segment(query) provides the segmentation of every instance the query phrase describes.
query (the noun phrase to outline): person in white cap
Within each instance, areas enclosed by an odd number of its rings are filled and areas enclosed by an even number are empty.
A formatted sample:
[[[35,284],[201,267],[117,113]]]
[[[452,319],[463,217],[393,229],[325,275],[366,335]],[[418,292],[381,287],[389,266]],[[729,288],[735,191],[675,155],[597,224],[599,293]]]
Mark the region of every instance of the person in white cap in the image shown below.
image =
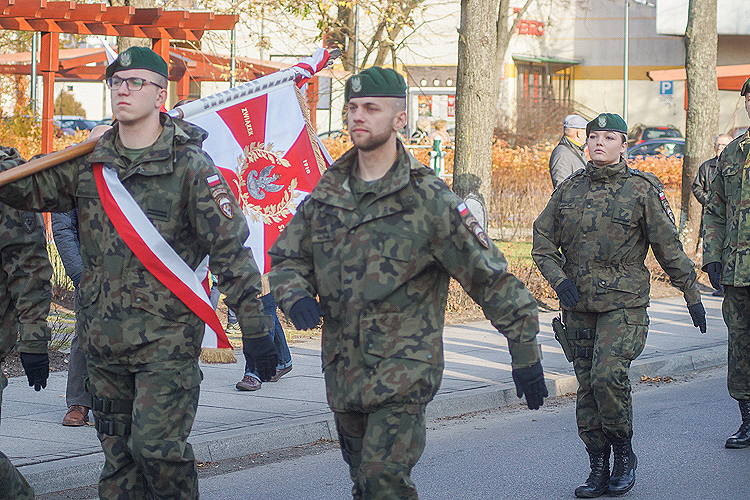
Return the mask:
[[[555,187],[569,176],[576,171],[585,167],[588,161],[584,149],[586,138],[586,130],[587,122],[583,117],[573,114],[566,116],[563,122],[563,135],[560,141],[553,151],[550,157],[549,164],[550,173],[553,185]]]

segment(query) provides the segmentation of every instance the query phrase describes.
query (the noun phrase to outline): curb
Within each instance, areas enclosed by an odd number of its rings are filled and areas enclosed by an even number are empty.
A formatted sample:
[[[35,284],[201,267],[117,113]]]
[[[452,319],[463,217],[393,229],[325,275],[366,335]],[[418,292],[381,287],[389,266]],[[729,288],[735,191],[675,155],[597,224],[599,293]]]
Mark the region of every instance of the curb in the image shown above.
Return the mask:
[[[249,454],[262,453],[289,447],[307,445],[319,440],[337,440],[334,419],[329,418],[250,432],[230,437],[191,443],[197,462],[211,462],[241,457]],[[52,462],[18,467],[38,495],[96,485],[103,465],[103,453],[99,453],[63,460],[70,463],[58,468],[51,468]],[[451,393],[443,396],[439,394],[427,407],[426,416],[428,420],[455,417],[473,412],[484,411],[521,404],[522,400],[517,398],[514,386],[501,389],[473,390],[471,394]],[[640,381],[641,375],[656,376],[674,376],[726,365],[726,348],[721,349],[717,347],[698,353],[679,355],[666,359],[632,365],[630,372],[631,382]],[[550,398],[577,392],[577,379],[572,375],[546,380]]]

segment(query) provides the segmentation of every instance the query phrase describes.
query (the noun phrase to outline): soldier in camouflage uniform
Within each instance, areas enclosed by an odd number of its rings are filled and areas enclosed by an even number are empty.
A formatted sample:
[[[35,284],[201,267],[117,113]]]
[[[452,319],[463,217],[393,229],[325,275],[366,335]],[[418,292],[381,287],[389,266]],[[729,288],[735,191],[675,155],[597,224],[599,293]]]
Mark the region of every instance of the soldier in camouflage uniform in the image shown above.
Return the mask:
[[[149,48],[131,47],[107,68],[107,84],[111,88],[115,125],[102,136],[92,153],[0,188],[0,201],[28,210],[65,212],[77,207],[83,265],[77,316],[81,345],[86,353],[89,383],[97,429],[106,460],[99,482],[100,499],[193,499],[198,497],[196,465],[191,446],[187,442],[197,408],[201,376],[198,361],[205,324],[139,261],[113,226],[99,196],[92,166],[100,163],[113,170],[159,233],[185,263],[194,270],[206,255],[210,255],[210,267],[241,325],[245,350],[252,353],[264,381],[274,375],[278,357],[269,334],[271,322],[257,297],[262,284],[250,249],[243,245],[249,232],[238,205],[218,169],[200,147],[207,133],[193,125],[158,112],[166,98],[167,64]],[[22,162],[16,151],[6,147],[0,153],[3,171]]]
[[[544,210],[534,223],[532,255],[542,274],[555,289],[561,301],[567,336],[575,354],[574,367],[579,384],[576,411],[578,430],[590,457],[591,473],[586,482],[574,491],[578,497],[596,497],[606,493],[620,495],[631,489],[635,481],[636,457],[632,450],[632,405],[628,375],[631,362],[641,353],[645,344],[649,321],[646,309],[649,303],[650,275],[644,263],[649,247],[676,287],[683,291],[693,323],[705,333],[705,314],[696,285],[697,276],[693,264],[684,252],[661,184],[656,176],[629,168],[621,156],[626,150],[626,123],[616,114],[602,114],[587,125],[588,146],[591,159],[584,170],[577,172],[558,186]],[[614,468],[609,472],[610,447],[614,449]]]
[[[444,365],[442,335],[449,280],[453,275],[508,340],[518,396],[525,394],[530,409],[538,409],[547,395],[536,338],[538,323],[536,302],[521,282],[508,272],[506,261],[459,198],[427,168],[405,151],[395,134],[405,125],[405,81],[396,71],[373,67],[347,80],[348,126],[354,146],[325,172],[311,195],[303,203],[269,252],[273,265],[269,277],[277,301],[299,330],[315,327],[323,316],[322,359],[328,402],[334,413],[343,457],[350,468],[354,499],[377,500],[417,499],[417,493],[409,474],[425,448],[425,408],[439,389]]]
[[[47,321],[51,300],[51,283],[52,269],[48,258],[44,225],[41,215],[29,212],[23,213],[0,203],[0,363],[16,345],[30,385],[38,391],[46,385],[49,369],[47,349],[51,334]],[[15,500],[33,499],[34,495],[30,486],[4,454],[0,452],[0,499]],[[7,385],[7,378],[0,371],[0,406],[2,401],[2,391]]]
[[[712,194],[704,212],[705,231],[703,249],[703,269],[708,273],[712,286],[718,290],[724,286],[723,315],[728,331],[728,372],[727,383],[730,396],[738,401],[742,422],[738,431],[727,439],[725,444],[726,448],[746,448],[750,445],[750,227],[747,222],[750,203],[750,131],[729,143],[719,156],[717,173],[711,185]],[[750,78],[740,90],[745,100],[745,109],[750,117]]]

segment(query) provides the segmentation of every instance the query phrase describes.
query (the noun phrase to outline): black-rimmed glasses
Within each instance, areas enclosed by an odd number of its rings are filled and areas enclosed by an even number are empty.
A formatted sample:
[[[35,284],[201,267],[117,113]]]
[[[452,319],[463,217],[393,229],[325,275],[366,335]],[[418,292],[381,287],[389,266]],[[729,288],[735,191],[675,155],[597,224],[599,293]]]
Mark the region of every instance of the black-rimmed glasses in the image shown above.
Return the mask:
[[[114,90],[118,90],[125,81],[128,91],[139,91],[144,85],[149,84],[154,85],[162,89],[165,88],[160,85],[142,78],[135,77],[127,78],[122,78],[115,76],[106,79],[106,83],[109,89]]]

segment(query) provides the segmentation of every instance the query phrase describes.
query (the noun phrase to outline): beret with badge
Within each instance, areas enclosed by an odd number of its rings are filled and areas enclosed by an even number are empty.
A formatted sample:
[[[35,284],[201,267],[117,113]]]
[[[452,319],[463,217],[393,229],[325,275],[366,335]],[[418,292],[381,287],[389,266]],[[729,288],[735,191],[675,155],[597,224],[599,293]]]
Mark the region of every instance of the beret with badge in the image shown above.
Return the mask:
[[[117,59],[106,68],[105,77],[110,78],[115,72],[133,69],[144,69],[149,70],[168,78],[168,67],[164,59],[148,47],[131,46],[120,54]]]
[[[745,96],[749,91],[750,93],[750,78],[748,78],[743,85],[740,93],[741,93],[742,96]]]
[[[596,118],[588,123],[586,127],[586,131],[587,135],[594,131],[613,131],[627,134],[627,126],[623,118],[616,114],[612,113],[602,113]]]
[[[345,102],[352,98],[363,97],[385,97],[406,98],[406,84],[403,77],[398,73],[392,69],[373,66],[349,78],[346,83],[345,90]]]

